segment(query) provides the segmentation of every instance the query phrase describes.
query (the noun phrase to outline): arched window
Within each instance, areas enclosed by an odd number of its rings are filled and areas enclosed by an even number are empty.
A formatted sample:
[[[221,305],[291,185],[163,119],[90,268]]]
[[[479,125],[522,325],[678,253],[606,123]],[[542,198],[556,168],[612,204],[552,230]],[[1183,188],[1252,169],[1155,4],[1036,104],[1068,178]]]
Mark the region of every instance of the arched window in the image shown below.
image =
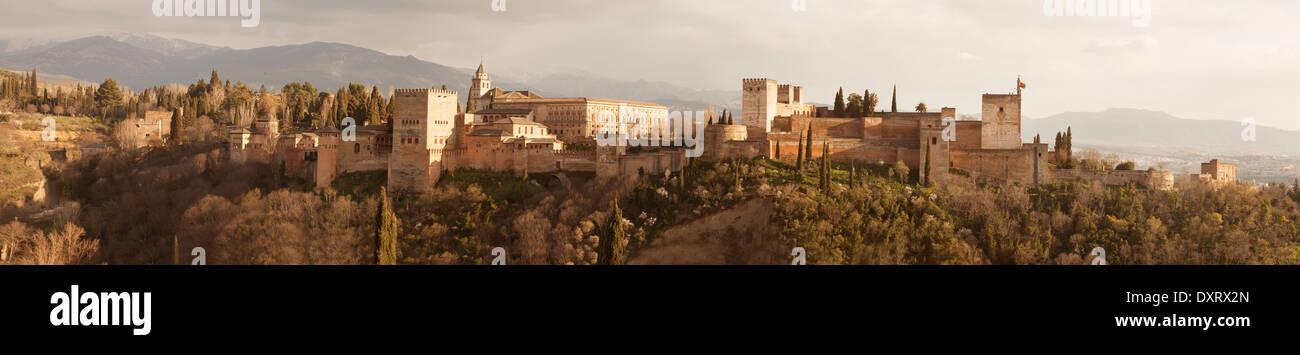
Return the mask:
[[[354,153],[359,153],[361,148],[359,143],[354,143]]]

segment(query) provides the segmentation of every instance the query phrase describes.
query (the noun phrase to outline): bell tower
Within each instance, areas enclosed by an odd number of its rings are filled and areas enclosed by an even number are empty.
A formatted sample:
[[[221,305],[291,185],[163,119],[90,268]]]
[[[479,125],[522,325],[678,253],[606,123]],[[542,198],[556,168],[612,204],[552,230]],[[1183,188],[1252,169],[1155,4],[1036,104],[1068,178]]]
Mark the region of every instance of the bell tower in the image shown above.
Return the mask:
[[[474,98],[478,98],[487,93],[492,88],[490,77],[486,71],[482,61],[481,61],[479,66],[472,81],[470,93]]]

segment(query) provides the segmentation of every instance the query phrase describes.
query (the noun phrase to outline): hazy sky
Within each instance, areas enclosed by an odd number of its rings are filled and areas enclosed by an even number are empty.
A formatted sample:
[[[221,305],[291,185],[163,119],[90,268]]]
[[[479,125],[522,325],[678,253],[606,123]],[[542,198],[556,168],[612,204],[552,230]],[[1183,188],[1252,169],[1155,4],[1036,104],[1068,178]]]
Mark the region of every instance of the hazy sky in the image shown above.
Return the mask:
[[[1043,0],[807,0],[806,12],[794,12],[791,0],[506,0],[506,12],[492,12],[492,0],[262,0],[260,27],[241,28],[236,18],[153,17],[151,0],[78,1],[68,0],[0,0],[0,39],[19,40],[69,39],[104,31],[147,33],[236,48],[323,41],[342,42],[459,67],[474,67],[483,56],[491,71],[513,73],[572,67],[612,78],[658,80],[697,88],[739,90],[742,77],[767,77],[805,86],[807,100],[830,103],[838,86],[855,93],[870,88],[887,104],[890,85],[898,84],[900,110],[924,101],[929,107],[956,106],[960,114],[978,114],[981,92],[1010,92],[1019,73],[1026,83],[1024,114],[1039,117],[1067,111],[1096,111],[1116,106],[1165,111],[1184,118],[1241,120],[1253,116],[1260,124],[1300,130],[1296,110],[1288,106],[1300,98],[1300,1],[1288,0],[1153,0],[1149,26],[1136,27],[1131,17],[1045,17]]]

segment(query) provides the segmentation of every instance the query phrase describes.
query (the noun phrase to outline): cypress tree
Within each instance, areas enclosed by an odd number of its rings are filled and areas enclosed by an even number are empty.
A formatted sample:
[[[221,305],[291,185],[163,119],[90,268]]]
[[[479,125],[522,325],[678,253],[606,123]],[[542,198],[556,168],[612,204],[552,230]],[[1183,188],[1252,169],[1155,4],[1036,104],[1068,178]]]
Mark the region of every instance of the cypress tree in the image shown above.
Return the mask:
[[[376,218],[375,241],[376,245],[375,256],[375,262],[379,265],[396,265],[400,253],[397,245],[398,225],[398,220],[392,210],[386,191],[386,187],[381,187],[379,198],[379,206],[377,212]]]
[[[829,191],[831,178],[830,178],[829,151],[829,141],[823,142],[823,147],[821,160],[820,179],[820,186],[823,191]]]
[[[179,146],[183,144],[183,121],[181,112],[177,109],[173,109],[172,112],[170,126],[170,134],[169,138],[170,142],[173,146]]]
[[[740,165],[739,161],[733,160],[732,167],[733,167],[734,179],[735,186],[738,188],[742,187],[742,181],[740,173]]]
[[[394,101],[390,98],[387,103],[386,109],[384,111],[383,116],[383,122],[389,124],[390,126],[393,118],[395,108]],[[468,113],[468,108],[467,106],[465,113]]]
[[[843,88],[841,87],[838,91],[835,97],[834,106],[835,115],[838,117],[843,117],[845,113],[845,105],[843,95]]]
[[[803,154],[804,146],[804,139],[801,131],[800,135],[796,153],[797,156],[796,167],[799,172],[802,173],[803,167],[803,162],[804,152]]]
[[[1067,131],[1063,137],[1063,141],[1065,146],[1064,155],[1066,161],[1071,167],[1073,166],[1072,149],[1072,126],[1067,126]]]
[[[373,124],[379,122],[381,113],[379,107],[379,103],[375,101],[371,100],[367,100],[367,111],[365,115],[365,121],[358,123],[359,125],[364,124]]]
[[[862,115],[863,117],[867,117],[874,113],[875,107],[875,103],[872,102],[871,98],[871,94],[869,89],[864,91],[862,110],[863,110]]]
[[[850,186],[855,186],[857,181],[856,166],[856,160],[852,161],[851,160],[851,165],[849,183]]]
[[[622,224],[622,214],[616,197],[612,203],[611,214],[607,223],[608,233],[606,237],[600,240],[602,244],[601,252],[598,256],[598,263],[606,265],[622,265],[624,262],[624,248],[623,243],[625,236]]]
[[[893,88],[893,92],[891,98],[891,112],[897,113],[897,91],[896,84]]]
[[[383,102],[384,100],[382,96],[379,92],[377,86],[372,86],[372,90],[370,94],[369,105],[369,109],[370,111],[367,118],[368,124],[377,124],[382,122],[383,110],[385,107]]]
[[[805,159],[811,161],[813,158],[813,134],[811,120],[807,130],[807,142],[804,146],[806,157]]]

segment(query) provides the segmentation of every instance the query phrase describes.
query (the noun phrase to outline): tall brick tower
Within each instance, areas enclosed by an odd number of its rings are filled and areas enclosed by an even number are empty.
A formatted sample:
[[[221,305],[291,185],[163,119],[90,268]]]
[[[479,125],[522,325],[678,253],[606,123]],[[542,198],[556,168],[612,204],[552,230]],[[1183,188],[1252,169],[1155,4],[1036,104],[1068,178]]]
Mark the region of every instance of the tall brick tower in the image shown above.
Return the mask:
[[[1020,88],[1018,83],[1015,94],[984,94],[982,98],[982,104],[981,149],[1020,149],[1022,144],[1021,137],[1021,101]]]
[[[747,134],[749,138],[766,137],[767,133],[771,131],[772,122],[777,111],[778,95],[778,85],[776,80],[761,78],[755,79],[743,79],[742,94],[742,122],[747,128]]]
[[[390,157],[388,186],[390,190],[421,193],[429,190],[434,182],[439,178],[443,168],[444,153],[449,145],[453,135],[457,113],[458,95],[455,91],[431,89],[397,89],[394,96],[393,137],[393,150]]]

